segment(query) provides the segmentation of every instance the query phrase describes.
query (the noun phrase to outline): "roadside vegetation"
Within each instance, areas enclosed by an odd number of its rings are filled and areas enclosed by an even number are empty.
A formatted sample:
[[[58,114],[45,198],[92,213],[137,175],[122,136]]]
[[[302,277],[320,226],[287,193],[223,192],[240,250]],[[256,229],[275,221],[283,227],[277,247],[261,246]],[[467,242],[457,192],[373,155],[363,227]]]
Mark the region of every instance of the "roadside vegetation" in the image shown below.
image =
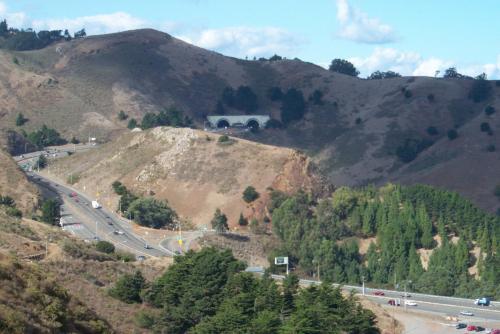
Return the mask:
[[[381,188],[368,187],[361,189],[340,188],[329,198],[315,203],[308,194],[302,193],[289,197],[275,195],[276,200],[271,202],[273,227],[276,234],[283,242],[282,247],[274,251],[272,255],[288,255],[294,265],[302,272],[312,275],[320,267],[322,279],[333,282],[360,284],[363,276],[370,283],[389,287],[406,282],[410,289],[426,293],[470,297],[485,295],[500,299],[500,257],[498,253],[498,244],[500,240],[500,219],[479,209],[456,193],[420,185],[408,187],[404,186],[388,185]],[[354,238],[375,238],[364,256],[360,254],[358,244]],[[417,250],[433,250],[425,270]],[[467,269],[475,264],[478,269],[478,277],[472,276]],[[480,247],[480,254],[476,259],[472,254],[473,247]]]
[[[174,228],[178,221],[178,214],[170,207],[166,201],[159,200],[149,197],[142,197],[132,194],[120,181],[115,181],[111,186],[117,195],[120,195],[119,206],[119,210],[124,216],[128,217],[141,226],[145,226],[159,229],[160,228]]]
[[[327,328],[333,333],[349,332],[354,333],[378,333],[373,312],[362,308],[354,296],[344,297],[340,290],[327,285],[300,289],[297,276],[288,276],[280,286],[267,275],[260,279],[249,273],[243,272],[245,264],[235,259],[229,250],[219,251],[213,248],[205,248],[198,252],[190,251],[183,256],[176,256],[173,265],[151,283],[146,282],[140,272],[122,276],[110,290],[110,295],[127,303],[145,303],[152,306],[153,310],[145,310],[137,315],[135,322],[154,332],[177,333],[251,333],[256,334],[279,333],[321,333]]]

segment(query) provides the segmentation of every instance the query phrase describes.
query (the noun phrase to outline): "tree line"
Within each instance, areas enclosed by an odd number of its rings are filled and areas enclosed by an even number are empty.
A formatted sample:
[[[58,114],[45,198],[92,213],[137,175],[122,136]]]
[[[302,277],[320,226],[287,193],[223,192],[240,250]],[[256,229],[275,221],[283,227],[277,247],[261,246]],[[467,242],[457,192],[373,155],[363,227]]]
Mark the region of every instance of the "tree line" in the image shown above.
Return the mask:
[[[208,334],[231,333],[272,334],[277,333],[379,333],[373,312],[362,308],[353,295],[344,297],[340,290],[329,285],[314,286],[300,290],[298,276],[290,275],[279,285],[267,274],[261,279],[252,274],[243,272],[245,264],[235,259],[229,250],[220,251],[213,248],[204,248],[198,252],[190,251],[183,256],[175,257],[174,264],[167,269],[165,273],[150,283],[146,282],[141,272],[122,276],[110,291],[111,296],[128,303],[145,303],[153,307],[155,311],[141,311],[135,320],[139,325],[155,332]]]
[[[290,197],[274,195],[278,202],[272,202],[272,220],[274,231],[282,241],[282,246],[274,251],[272,256],[287,254],[299,271],[309,275],[316,273],[319,267],[321,278],[328,281],[359,284],[364,276],[367,282],[379,286],[396,287],[406,283],[409,288],[422,292],[469,297],[484,295],[500,298],[500,257],[497,251],[500,238],[500,218],[484,212],[456,193],[422,185],[410,186],[387,185],[381,188],[369,187],[360,189],[340,188],[333,193],[331,198],[315,201],[305,192]],[[356,239],[373,237],[375,241],[370,245],[366,254],[361,255]],[[422,265],[418,250],[433,250],[427,268]],[[478,276],[472,276],[468,270],[472,264],[477,264]],[[477,245],[481,253],[476,259],[471,252]]]
[[[63,40],[69,41],[73,38],[82,38],[86,36],[85,28],[74,33],[74,37],[72,37],[68,30],[41,30],[37,32],[30,28],[26,29],[20,29],[9,27],[7,22],[5,19],[0,22],[0,48],[4,48],[12,50],[22,51],[40,49],[45,47],[55,42]]]

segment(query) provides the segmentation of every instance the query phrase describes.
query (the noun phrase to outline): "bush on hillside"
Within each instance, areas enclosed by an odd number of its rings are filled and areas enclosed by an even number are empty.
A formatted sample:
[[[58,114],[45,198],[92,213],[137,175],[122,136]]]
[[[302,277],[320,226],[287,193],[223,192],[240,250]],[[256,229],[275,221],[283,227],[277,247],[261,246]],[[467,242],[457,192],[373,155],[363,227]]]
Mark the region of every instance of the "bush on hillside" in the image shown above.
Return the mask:
[[[109,295],[126,303],[132,304],[133,303],[142,303],[141,291],[146,287],[146,282],[141,272],[138,269],[133,275],[129,274],[126,274],[119,278],[115,285],[109,291]]]
[[[282,98],[281,113],[281,120],[283,124],[287,125],[291,122],[301,120],[305,114],[306,106],[302,91],[292,88],[286,92]]]
[[[16,118],[16,122],[15,120],[16,126],[23,126],[28,120],[28,119],[24,117],[22,113],[19,113]]]
[[[254,201],[258,198],[259,198],[259,194],[253,186],[248,186],[243,192],[243,197],[242,195],[243,200],[247,203],[250,203]]]
[[[346,60],[342,59],[333,59],[329,67],[330,71],[348,75],[351,76],[357,77],[360,73],[352,63]]]
[[[483,76],[478,76],[474,81],[469,92],[469,93],[468,97],[477,103],[486,100],[490,97],[492,92],[492,88],[489,81]]]
[[[153,198],[139,198],[131,202],[128,208],[127,213],[131,215],[132,219],[141,226],[145,226],[157,229],[165,227],[173,228],[176,225],[178,217],[175,211],[170,207],[166,201],[160,201]]]
[[[238,224],[241,226],[245,226],[248,225],[248,220],[244,217],[242,213],[241,212],[238,220]]]
[[[128,129],[133,129],[137,127],[138,125],[137,121],[133,118],[131,118],[128,123],[127,126]]]
[[[366,78],[369,80],[373,80],[384,79],[401,77],[402,76],[398,73],[393,71],[385,71],[387,72],[381,71],[376,71]]]
[[[68,141],[64,140],[56,130],[48,127],[44,124],[39,130],[32,132],[27,135],[27,140],[40,149],[47,146],[59,145],[66,144]]]
[[[127,119],[128,117],[128,116],[123,110],[119,110],[121,111],[118,114],[118,119],[121,121],[123,121]]]
[[[427,128],[426,131],[429,135],[434,136],[439,134],[439,133],[436,127],[432,126],[431,126]]]
[[[486,115],[490,116],[491,115],[495,113],[496,111],[494,107],[490,105],[486,107],[484,111]]]
[[[412,96],[412,92],[410,90],[406,89],[405,88],[404,94],[405,98],[411,98]]]
[[[449,139],[449,140],[453,140],[457,138],[458,136],[458,132],[454,129],[450,129],[449,131],[448,129],[447,135]]]
[[[49,199],[42,203],[41,209],[42,213],[41,220],[52,225],[57,225],[58,221],[60,217],[60,204],[57,200],[53,199]]]
[[[214,230],[218,233],[223,233],[227,231],[229,229],[227,221],[227,218],[225,214],[223,214],[219,208],[217,208],[211,221],[211,225]]]
[[[487,146],[486,149],[487,152],[495,152],[496,150],[496,146],[493,144],[491,144]]]
[[[323,98],[323,94],[320,90],[316,89],[309,97],[308,100],[314,104],[315,105],[323,105],[324,103],[322,99]]]
[[[272,87],[268,89],[267,93],[267,97],[272,101],[276,101],[281,100],[282,96],[283,98],[283,93],[280,87]]]
[[[480,128],[481,132],[490,132],[491,130],[491,128],[488,122],[483,122],[480,124]]]
[[[98,241],[95,246],[96,250],[103,253],[109,254],[114,253],[115,249],[115,246],[111,243],[107,241]]]
[[[435,98],[434,94],[431,93],[427,95],[427,98],[429,102],[434,102]]]

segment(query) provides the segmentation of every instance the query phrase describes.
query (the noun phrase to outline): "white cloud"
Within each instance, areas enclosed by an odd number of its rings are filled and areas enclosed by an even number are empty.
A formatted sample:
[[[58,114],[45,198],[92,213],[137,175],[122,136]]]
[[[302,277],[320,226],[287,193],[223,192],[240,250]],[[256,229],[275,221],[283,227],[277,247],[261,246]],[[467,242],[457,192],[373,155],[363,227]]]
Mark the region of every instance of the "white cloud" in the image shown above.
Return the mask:
[[[2,19],[6,19],[8,23],[9,26],[13,27],[17,27],[24,26],[27,21],[27,17],[26,13],[22,12],[9,12],[7,6],[4,2],[0,2],[0,18]]]
[[[293,53],[302,42],[301,40],[284,29],[275,27],[254,27],[238,26],[236,27],[229,27],[217,29],[207,29],[192,33],[186,36],[179,36],[185,41],[207,49],[215,50],[233,56],[241,57],[248,56],[268,56],[275,53],[282,54],[288,54]]]
[[[360,71],[362,76],[367,76],[376,70],[385,71],[391,70],[403,75],[426,76],[434,76],[437,70],[443,75],[444,70],[450,67],[456,67],[459,73],[471,76],[476,76],[484,71],[491,79],[500,77],[500,54],[497,58],[496,63],[478,64],[464,65],[451,60],[434,57],[425,58],[416,52],[406,51],[402,51],[392,48],[388,48],[376,47],[371,54],[366,57],[354,57],[349,59]]]
[[[32,21],[32,27],[36,30],[47,29],[45,30],[66,29],[73,32],[85,28],[88,35],[97,34],[110,33],[134,29],[143,28],[148,26],[148,22],[124,12],[116,12],[109,14],[103,14],[73,18],[56,19],[36,20]]]
[[[342,38],[361,43],[379,44],[392,42],[396,40],[395,32],[391,26],[383,23],[376,18],[371,18],[365,13],[351,6],[347,0],[336,0],[337,10],[337,19],[341,28],[338,35]]]

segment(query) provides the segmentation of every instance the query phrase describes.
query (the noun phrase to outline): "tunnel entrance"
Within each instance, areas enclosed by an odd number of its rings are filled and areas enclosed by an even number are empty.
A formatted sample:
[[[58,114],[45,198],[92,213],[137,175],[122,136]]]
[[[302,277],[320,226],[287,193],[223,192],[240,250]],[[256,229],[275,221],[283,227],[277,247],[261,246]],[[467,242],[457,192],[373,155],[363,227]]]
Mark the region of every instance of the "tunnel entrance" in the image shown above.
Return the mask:
[[[217,122],[217,128],[226,128],[230,126],[229,122],[227,120],[223,119]]]
[[[247,122],[247,127],[253,130],[258,130],[259,128],[259,124],[256,120],[252,119]]]

